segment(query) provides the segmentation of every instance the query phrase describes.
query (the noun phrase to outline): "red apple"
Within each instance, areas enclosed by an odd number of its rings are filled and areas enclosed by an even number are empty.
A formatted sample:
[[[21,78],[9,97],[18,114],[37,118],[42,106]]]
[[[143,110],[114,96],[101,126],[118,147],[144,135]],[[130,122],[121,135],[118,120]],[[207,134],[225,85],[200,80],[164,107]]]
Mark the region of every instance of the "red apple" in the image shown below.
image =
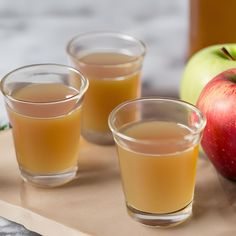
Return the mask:
[[[236,180],[236,69],[230,69],[221,73],[212,79],[203,89],[201,93],[197,102],[197,106],[203,113],[206,116],[207,122],[206,126],[204,130],[201,144],[204,151],[215,167],[222,175],[229,179]]]

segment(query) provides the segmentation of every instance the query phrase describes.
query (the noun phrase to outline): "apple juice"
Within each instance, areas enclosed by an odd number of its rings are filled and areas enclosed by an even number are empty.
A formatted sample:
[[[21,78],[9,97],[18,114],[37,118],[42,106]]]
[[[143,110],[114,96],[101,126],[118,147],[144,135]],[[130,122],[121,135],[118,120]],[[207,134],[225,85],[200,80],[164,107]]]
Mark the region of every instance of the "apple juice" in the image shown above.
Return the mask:
[[[86,94],[84,102],[82,123],[83,129],[98,132],[109,132],[108,121],[108,117],[111,111],[119,104],[127,100],[138,98],[140,95],[140,61],[133,63],[138,58],[123,53],[111,52],[99,52],[97,53],[92,53],[81,56],[74,62],[76,66],[89,80],[89,88]]]
[[[18,162],[21,168],[30,173],[39,174],[63,172],[71,168],[76,167],[79,149],[80,129],[80,124],[81,110],[80,106],[75,109],[75,101],[73,99],[64,103],[59,101],[72,97],[78,93],[78,91],[66,85],[52,83],[54,84],[29,84],[14,91],[11,96],[16,99],[23,101],[29,101],[33,102],[33,105],[21,103],[16,105],[12,110],[9,106],[7,108],[9,116],[10,122],[13,128],[15,148]],[[41,106],[40,103],[48,102],[47,106]],[[57,106],[54,104],[52,109],[50,102],[54,103],[58,102]]]
[[[140,141],[158,143],[163,141],[166,143],[170,142],[169,145],[145,145],[141,146],[138,142],[129,147],[125,147],[118,142],[117,144],[119,160],[124,191],[126,197],[127,205],[140,211],[159,214],[164,213],[169,213],[174,212],[183,208],[192,202],[194,191],[195,180],[198,151],[198,144],[192,147],[187,149],[181,141],[185,135],[191,134],[191,130],[182,125],[173,122],[157,121],[143,121],[145,122],[135,123],[122,129],[121,133]],[[174,138],[175,142],[172,142]]]
[[[236,33],[234,29],[235,27],[235,19],[234,19],[236,4],[235,0],[224,1],[220,0],[189,0],[190,11],[189,44],[189,57],[201,49],[211,45],[226,43],[232,43],[236,42]]]

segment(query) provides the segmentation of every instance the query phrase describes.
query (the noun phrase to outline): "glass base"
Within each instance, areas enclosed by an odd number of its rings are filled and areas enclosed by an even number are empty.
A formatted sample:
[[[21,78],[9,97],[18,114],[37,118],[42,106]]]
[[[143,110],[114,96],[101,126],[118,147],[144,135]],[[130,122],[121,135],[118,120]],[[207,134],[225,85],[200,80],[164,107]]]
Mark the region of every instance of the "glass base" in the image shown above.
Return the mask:
[[[49,188],[54,187],[60,186],[71,181],[76,178],[77,172],[77,167],[73,168],[68,171],[59,173],[51,174],[44,174],[42,175],[38,174],[34,174],[27,172],[21,168],[20,167],[21,176],[24,181],[36,186],[39,187]]]
[[[178,211],[173,212],[171,213],[161,214],[149,213],[140,211],[126,204],[127,208],[128,214],[134,219],[139,222],[146,225],[160,227],[169,227],[177,225],[187,220],[192,214],[192,202],[183,208]]]
[[[82,132],[82,136],[89,142],[100,145],[114,145],[114,140],[111,132],[93,132],[95,131],[87,130],[83,129]]]

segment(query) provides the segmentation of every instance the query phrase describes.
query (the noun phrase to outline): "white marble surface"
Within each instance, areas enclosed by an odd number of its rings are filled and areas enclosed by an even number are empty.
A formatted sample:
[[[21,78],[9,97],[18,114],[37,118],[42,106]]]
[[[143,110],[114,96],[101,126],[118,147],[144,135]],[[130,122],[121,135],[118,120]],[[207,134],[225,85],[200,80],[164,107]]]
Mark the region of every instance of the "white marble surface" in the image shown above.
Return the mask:
[[[167,96],[178,96],[179,84],[184,64],[187,47],[187,29],[188,7],[188,0],[118,0],[39,0],[0,0],[0,78],[10,71],[16,68],[27,64],[53,62],[67,64],[67,57],[65,51],[65,46],[68,40],[73,36],[87,31],[102,30],[110,30],[121,31],[132,35],[142,40],[147,44],[148,50],[143,69],[143,74],[144,94]],[[0,218],[0,235],[35,235],[25,230],[21,227]],[[6,118],[6,114],[3,107],[3,100],[0,96],[0,125]]]

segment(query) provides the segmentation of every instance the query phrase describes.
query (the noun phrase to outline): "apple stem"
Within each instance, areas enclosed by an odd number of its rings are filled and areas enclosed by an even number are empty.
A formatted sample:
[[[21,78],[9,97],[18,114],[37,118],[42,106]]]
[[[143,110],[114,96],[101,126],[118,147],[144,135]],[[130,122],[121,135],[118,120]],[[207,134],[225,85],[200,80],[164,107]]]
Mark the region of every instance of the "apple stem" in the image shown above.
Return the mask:
[[[235,59],[224,46],[223,48],[222,46],[221,50],[226,57],[231,60],[235,61]]]

